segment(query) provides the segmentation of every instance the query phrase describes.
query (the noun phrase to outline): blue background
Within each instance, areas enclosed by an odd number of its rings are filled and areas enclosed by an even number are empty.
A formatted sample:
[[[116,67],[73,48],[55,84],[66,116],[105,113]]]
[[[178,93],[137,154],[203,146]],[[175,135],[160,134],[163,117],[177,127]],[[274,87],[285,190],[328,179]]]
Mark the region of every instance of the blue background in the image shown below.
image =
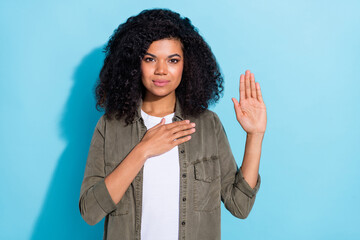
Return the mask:
[[[0,239],[102,239],[103,222],[89,227],[82,219],[78,210],[79,193],[89,146],[94,127],[101,114],[94,109],[93,88],[104,58],[102,49],[115,28],[129,17],[147,8],[166,7],[189,17],[212,48],[225,77],[225,93],[220,102],[211,109],[218,113],[225,127],[237,162],[241,165],[246,134],[236,120],[231,97],[238,97],[239,75],[249,69],[255,73],[255,79],[260,83],[268,114],[268,124],[263,144],[260,171],[262,183],[254,208],[246,220],[238,220],[222,208],[222,239],[360,239],[360,180],[359,175],[360,161],[360,82],[360,1],[311,1],[307,0],[245,1],[84,1],[50,1],[40,0],[24,1],[2,0],[0,4],[1,41],[0,48],[0,102],[1,106],[0,143],[1,194],[0,201]]]

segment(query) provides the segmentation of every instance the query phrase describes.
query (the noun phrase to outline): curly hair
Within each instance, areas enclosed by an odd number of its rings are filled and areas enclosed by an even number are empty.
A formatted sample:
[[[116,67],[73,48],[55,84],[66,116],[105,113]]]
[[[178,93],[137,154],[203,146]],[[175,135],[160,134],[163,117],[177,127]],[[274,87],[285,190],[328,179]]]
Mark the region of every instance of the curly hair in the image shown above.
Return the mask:
[[[204,111],[211,104],[215,103],[219,100],[223,90],[223,78],[216,59],[208,45],[188,18],[182,17],[177,13],[167,9],[153,9],[149,10],[143,10],[140,14],[129,18],[115,30],[104,50],[105,54],[104,64],[100,72],[99,78],[95,88],[96,102],[97,111],[100,107],[105,110],[105,117],[111,119],[114,115],[116,119],[125,118],[125,123],[130,124],[134,119],[136,111],[140,103],[139,99],[145,97],[145,88],[142,83],[141,61],[152,42],[163,39],[179,39],[182,45],[184,57],[184,66],[181,81],[175,92],[181,106],[182,111],[185,116],[196,116]]]

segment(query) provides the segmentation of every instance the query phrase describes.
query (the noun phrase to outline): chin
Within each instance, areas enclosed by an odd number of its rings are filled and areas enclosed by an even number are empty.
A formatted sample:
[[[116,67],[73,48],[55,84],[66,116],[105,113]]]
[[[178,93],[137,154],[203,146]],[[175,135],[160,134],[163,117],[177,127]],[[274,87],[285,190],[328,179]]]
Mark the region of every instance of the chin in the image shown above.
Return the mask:
[[[165,97],[171,94],[173,92],[171,91],[149,91],[150,94],[148,95],[155,97]]]

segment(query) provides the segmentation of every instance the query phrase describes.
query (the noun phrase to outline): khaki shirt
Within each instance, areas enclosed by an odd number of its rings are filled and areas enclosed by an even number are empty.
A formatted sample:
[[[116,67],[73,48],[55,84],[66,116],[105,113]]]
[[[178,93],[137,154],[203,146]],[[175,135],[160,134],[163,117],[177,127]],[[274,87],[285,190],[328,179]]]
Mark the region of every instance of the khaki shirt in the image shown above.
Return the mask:
[[[254,190],[248,185],[236,163],[230,148],[226,134],[218,116],[211,110],[207,110],[196,118],[191,117],[185,118],[196,123],[196,132],[192,134],[191,140],[178,146],[180,171],[179,239],[194,240],[205,240],[220,239],[221,235],[220,229],[221,201],[234,216],[242,219],[247,217],[254,203],[256,194],[260,185],[260,174]],[[138,144],[146,132],[146,127],[141,116],[141,103],[136,116],[132,124],[125,126],[124,121],[115,119],[107,120],[102,115],[97,124],[91,142],[86,165],[84,177],[81,188],[79,204],[81,215],[88,224],[93,225],[105,218],[104,235],[103,239],[110,240],[132,240],[141,238],[142,189],[143,167],[133,181],[118,204],[114,203],[104,183],[104,178],[114,170],[134,147]],[[184,120],[178,100],[177,99],[173,121],[179,121]]]

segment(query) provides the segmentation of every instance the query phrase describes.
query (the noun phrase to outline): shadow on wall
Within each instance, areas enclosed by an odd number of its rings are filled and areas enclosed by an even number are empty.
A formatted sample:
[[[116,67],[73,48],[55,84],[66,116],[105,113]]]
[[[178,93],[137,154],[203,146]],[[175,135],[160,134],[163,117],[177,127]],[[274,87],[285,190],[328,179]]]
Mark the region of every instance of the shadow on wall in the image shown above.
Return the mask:
[[[54,240],[75,239],[102,239],[104,222],[102,221],[94,226],[89,226],[81,217],[78,206],[81,185],[91,138],[97,122],[103,113],[98,112],[95,107],[94,87],[104,60],[104,54],[101,47],[94,50],[83,59],[73,75],[74,84],[67,102],[64,109],[60,124],[61,136],[66,140],[67,145],[59,160],[48,190],[43,207],[35,226],[31,240],[50,239]]]

